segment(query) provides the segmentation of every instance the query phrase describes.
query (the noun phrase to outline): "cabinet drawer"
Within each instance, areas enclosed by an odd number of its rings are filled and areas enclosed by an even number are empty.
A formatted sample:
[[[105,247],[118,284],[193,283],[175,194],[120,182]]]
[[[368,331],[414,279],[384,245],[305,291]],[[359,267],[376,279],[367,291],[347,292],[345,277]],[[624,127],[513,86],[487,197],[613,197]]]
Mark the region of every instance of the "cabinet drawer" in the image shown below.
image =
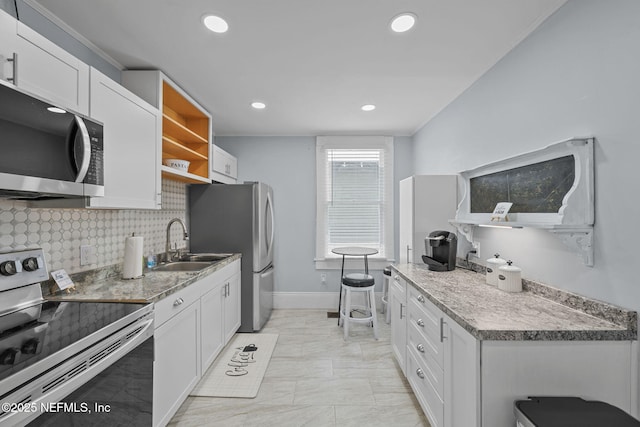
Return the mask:
[[[193,303],[198,301],[200,297],[200,288],[197,286],[187,286],[179,291],[169,295],[165,298],[155,303],[154,311],[155,313],[155,329],[188,307]]]
[[[425,341],[424,336],[420,331],[418,326],[414,324],[410,324],[408,328],[408,333],[407,346],[414,354],[424,367],[423,369],[424,373],[441,399],[444,400],[444,374],[443,367],[438,364],[434,358],[434,353],[429,351],[430,345]]]
[[[420,339],[424,346],[425,353],[431,356],[442,369],[444,360],[443,352],[444,350],[444,345],[442,337],[442,313],[434,306],[421,304],[411,296],[411,290],[408,305],[408,325],[415,326],[415,330],[420,334]],[[419,339],[416,335],[415,340]]]
[[[406,372],[407,378],[416,396],[432,427],[440,427],[444,426],[444,405],[443,401],[437,393],[430,381],[426,373],[427,369],[416,356],[413,350],[409,349],[407,356],[407,367]]]

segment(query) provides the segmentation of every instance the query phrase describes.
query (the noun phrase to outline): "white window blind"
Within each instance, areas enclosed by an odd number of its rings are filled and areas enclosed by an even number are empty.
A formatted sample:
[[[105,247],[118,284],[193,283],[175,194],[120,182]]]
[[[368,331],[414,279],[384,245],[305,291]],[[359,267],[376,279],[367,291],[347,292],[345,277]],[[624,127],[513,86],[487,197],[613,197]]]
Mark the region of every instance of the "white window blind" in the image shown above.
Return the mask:
[[[392,139],[388,137],[317,137],[317,261],[335,257],[331,252],[333,248],[345,246],[362,246],[376,249],[380,258],[392,258],[393,250],[392,242],[393,210],[393,148]]]

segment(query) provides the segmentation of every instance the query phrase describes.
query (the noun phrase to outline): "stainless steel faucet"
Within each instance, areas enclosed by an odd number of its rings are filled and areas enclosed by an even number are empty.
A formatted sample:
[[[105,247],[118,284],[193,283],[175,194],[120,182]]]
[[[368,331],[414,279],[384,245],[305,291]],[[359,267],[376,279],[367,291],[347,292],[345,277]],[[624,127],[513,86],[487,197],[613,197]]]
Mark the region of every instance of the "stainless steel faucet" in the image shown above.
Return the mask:
[[[186,226],[183,221],[179,218],[172,218],[167,225],[166,234],[165,257],[165,261],[168,262],[172,261],[177,254],[179,257],[179,251],[180,250],[176,249],[176,254],[174,255],[171,254],[170,237],[170,230],[173,223],[178,222],[182,226],[183,232],[183,238],[186,242],[189,239],[187,231]]]

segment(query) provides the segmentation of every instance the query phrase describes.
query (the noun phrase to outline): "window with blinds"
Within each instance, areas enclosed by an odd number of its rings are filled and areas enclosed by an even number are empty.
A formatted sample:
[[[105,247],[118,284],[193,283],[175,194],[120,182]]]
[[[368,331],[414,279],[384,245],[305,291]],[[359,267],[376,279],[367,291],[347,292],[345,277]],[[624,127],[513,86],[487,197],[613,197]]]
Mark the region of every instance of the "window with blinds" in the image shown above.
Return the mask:
[[[332,256],[331,250],[337,247],[348,246],[362,246],[377,249],[379,258],[392,258],[392,207],[393,147],[391,138],[383,137],[318,137],[317,144],[317,242],[317,259],[323,259]]]

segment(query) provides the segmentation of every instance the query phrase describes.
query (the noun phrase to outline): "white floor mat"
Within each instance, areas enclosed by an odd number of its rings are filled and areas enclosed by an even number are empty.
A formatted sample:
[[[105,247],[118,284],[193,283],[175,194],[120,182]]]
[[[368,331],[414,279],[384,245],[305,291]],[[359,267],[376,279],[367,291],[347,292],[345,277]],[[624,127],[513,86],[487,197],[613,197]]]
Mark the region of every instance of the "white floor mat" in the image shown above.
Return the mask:
[[[191,393],[190,396],[213,397],[229,397],[252,398],[256,397],[278,338],[278,334],[237,334],[217,358]],[[242,351],[248,345],[255,345],[258,349],[254,351]]]

